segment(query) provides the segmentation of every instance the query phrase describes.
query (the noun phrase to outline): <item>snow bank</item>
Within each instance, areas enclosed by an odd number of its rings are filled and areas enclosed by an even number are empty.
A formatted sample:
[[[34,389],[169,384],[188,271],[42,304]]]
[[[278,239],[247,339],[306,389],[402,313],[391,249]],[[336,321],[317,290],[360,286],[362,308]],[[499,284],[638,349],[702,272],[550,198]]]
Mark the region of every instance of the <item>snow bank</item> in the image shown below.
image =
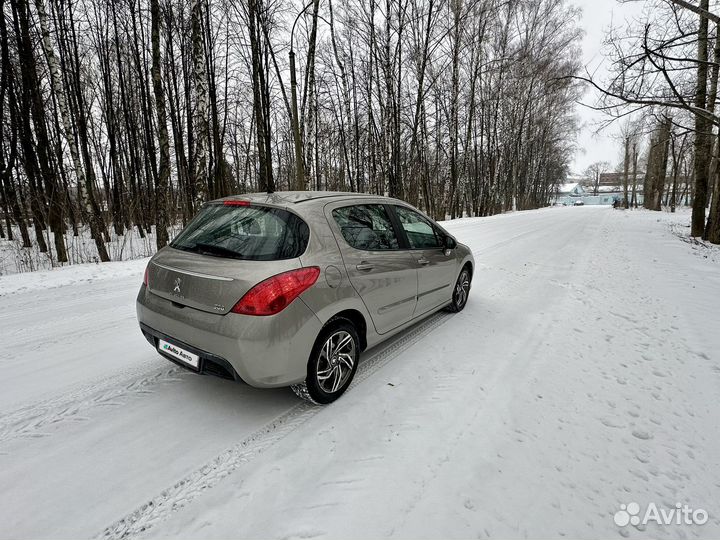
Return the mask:
[[[0,275],[0,296],[24,292],[28,292],[68,286],[102,280],[111,280],[136,275],[138,287],[141,282],[144,270],[149,258],[142,258],[129,261],[123,261],[104,263],[95,263],[77,264],[49,270],[19,273],[7,275]]]

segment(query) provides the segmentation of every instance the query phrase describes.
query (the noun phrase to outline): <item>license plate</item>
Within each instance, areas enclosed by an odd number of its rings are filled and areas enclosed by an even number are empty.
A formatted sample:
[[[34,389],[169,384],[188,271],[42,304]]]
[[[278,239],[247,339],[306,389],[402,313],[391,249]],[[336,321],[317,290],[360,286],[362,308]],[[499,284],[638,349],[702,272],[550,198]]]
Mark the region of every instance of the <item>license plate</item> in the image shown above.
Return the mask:
[[[167,342],[161,339],[158,344],[158,349],[162,352],[169,355],[190,366],[198,370],[199,362],[199,356],[173,344]]]

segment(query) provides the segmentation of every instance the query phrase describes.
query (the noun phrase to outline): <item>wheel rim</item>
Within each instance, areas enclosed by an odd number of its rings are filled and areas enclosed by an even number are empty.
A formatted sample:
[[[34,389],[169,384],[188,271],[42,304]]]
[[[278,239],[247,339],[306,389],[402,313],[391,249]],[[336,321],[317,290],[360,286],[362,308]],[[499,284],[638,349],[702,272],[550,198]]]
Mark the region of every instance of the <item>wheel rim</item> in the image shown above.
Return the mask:
[[[470,283],[468,271],[463,270],[458,279],[455,289],[455,304],[459,307],[463,306],[467,300],[468,296]]]
[[[356,349],[354,339],[347,331],[338,331],[330,336],[322,346],[317,363],[317,382],[321,389],[328,393],[334,393],[341,389],[351,376],[356,360]]]

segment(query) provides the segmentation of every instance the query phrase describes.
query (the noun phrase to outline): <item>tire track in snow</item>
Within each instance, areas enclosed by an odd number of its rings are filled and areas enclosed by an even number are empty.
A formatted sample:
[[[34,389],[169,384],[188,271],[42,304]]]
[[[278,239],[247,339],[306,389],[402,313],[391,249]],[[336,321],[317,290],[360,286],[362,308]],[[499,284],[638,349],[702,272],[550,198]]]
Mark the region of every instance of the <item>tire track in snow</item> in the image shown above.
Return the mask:
[[[490,245],[482,246],[482,248],[472,251],[473,257],[478,257],[495,249],[504,247],[519,239],[539,232],[537,227],[532,227],[534,228],[519,233],[513,236],[504,239]]]
[[[477,249],[472,250],[473,256],[478,257],[486,253],[508,246],[516,241],[524,238],[533,234],[541,233],[545,231],[537,222],[528,227],[524,223],[513,232],[512,236],[506,237],[498,241],[485,245],[479,245]],[[474,223],[459,223],[458,226],[452,226],[448,227],[449,232],[453,233],[457,231],[461,231],[465,229],[474,229],[481,233],[483,229],[476,229],[477,225]],[[547,224],[551,226],[557,226],[557,221],[553,219],[543,219],[542,226]],[[542,216],[546,218],[553,218],[552,214],[549,212]],[[481,264],[477,260],[475,264]],[[506,214],[509,216],[512,214]]]
[[[148,501],[134,511],[115,522],[95,537],[109,540],[131,538],[135,537],[161,522],[171,514],[185,506],[239,468],[267,450],[325,408],[301,402],[265,425],[237,444],[221,453]],[[381,346],[359,365],[356,375],[350,389],[361,383],[410,347],[447,321],[454,315],[444,312],[438,312]]]
[[[484,254],[496,249],[505,247],[515,240],[532,234],[537,231],[526,231],[510,238],[487,246],[481,249],[472,251],[473,256],[476,260],[476,266],[480,263],[476,259],[479,258]]]
[[[74,311],[67,308],[85,306],[89,312],[103,312],[110,302],[125,298],[134,299],[138,289],[134,288],[128,291],[122,284],[114,281],[111,285],[90,282],[84,283],[75,282],[59,287],[52,287],[42,290],[43,295],[43,313],[54,312],[65,314]],[[38,309],[37,300],[25,296],[41,291],[27,291],[21,290],[5,294],[0,291],[0,298],[7,309],[0,313],[0,322],[7,320],[13,320],[28,315],[32,316]],[[79,294],[72,287],[80,285],[87,285],[88,289]],[[47,301],[49,297],[53,301]]]
[[[118,400],[127,396],[148,393],[154,385],[178,380],[176,376],[182,374],[182,368],[170,364],[159,368],[149,369],[145,366],[108,377],[50,399],[25,406],[12,412],[0,416],[0,444],[19,438],[43,437],[42,429],[62,421],[84,418],[79,414],[99,406],[115,406]]]

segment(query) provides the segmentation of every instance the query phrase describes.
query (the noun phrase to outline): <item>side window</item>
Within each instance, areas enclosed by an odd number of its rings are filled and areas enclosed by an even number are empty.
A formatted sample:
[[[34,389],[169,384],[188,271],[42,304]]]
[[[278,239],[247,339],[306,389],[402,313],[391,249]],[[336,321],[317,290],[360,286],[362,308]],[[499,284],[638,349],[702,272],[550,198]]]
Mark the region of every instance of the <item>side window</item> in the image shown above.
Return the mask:
[[[357,249],[369,251],[380,250],[391,250],[398,249],[399,244],[390,220],[382,205],[360,205],[345,207],[333,210],[333,216],[340,229],[343,236],[349,245]]]
[[[429,249],[442,247],[441,239],[430,222],[425,218],[416,212],[401,206],[394,206],[400,222],[407,236],[411,249]]]

